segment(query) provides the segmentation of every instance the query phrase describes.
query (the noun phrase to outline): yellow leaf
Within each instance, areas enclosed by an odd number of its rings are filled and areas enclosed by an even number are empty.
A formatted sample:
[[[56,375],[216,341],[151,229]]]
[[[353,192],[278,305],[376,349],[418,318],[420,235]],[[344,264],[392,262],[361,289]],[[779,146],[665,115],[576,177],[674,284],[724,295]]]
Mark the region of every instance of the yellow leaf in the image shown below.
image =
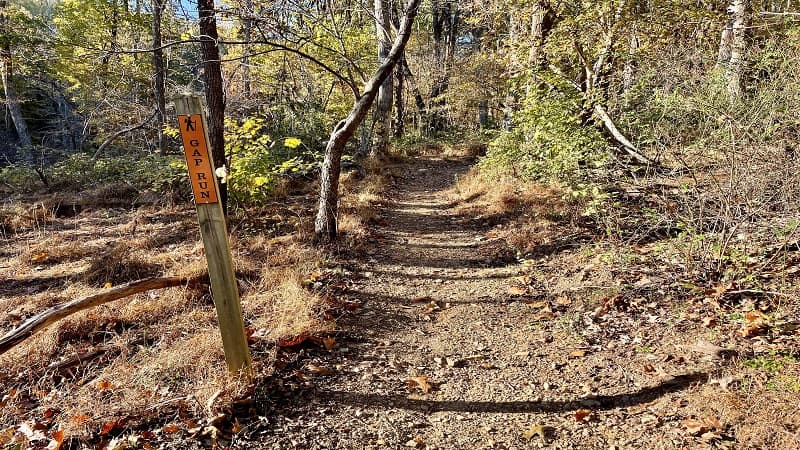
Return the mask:
[[[527,440],[530,441],[534,436],[538,436],[542,438],[542,440],[546,440],[546,427],[542,425],[533,425],[526,431],[522,433],[522,437]]]
[[[44,252],[40,252],[42,253],[38,253],[31,256],[31,261],[36,262],[42,261],[48,258],[48,253]]]
[[[286,138],[284,141],[284,146],[288,148],[292,149],[296,148],[301,145],[302,141],[298,138],[290,137],[291,138]]]
[[[105,290],[106,289],[109,289],[113,287],[112,283],[108,282],[107,281],[104,285]]]

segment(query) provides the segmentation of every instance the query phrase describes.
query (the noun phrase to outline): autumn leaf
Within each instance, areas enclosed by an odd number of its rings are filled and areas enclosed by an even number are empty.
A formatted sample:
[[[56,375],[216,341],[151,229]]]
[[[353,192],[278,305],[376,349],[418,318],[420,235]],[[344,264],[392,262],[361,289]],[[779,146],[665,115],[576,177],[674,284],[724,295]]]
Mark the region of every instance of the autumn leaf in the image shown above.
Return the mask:
[[[10,443],[14,437],[15,433],[15,429],[13,428],[8,428],[4,430],[0,430],[0,445],[6,445]]]
[[[587,351],[582,349],[580,349],[570,352],[569,356],[572,358],[580,358],[584,357],[587,353]]]
[[[100,391],[105,391],[112,390],[116,387],[108,381],[109,380],[104,379],[100,381],[96,384],[96,389]]]
[[[162,429],[163,432],[167,434],[173,434],[179,431],[180,429],[179,425],[175,424],[166,424]]]
[[[417,376],[415,377],[410,377],[408,380],[408,389],[412,390],[416,389],[426,394],[430,393],[432,389],[429,378],[426,376]]]
[[[109,289],[113,287],[112,283],[108,282],[107,281],[104,285],[105,290],[106,289]]]
[[[43,252],[32,255],[30,259],[33,262],[39,262],[47,259],[49,255],[46,252]]]
[[[323,343],[326,349],[330,351],[331,350],[336,346],[336,339],[333,337],[325,337],[327,338],[323,338]]]
[[[744,313],[743,327],[739,334],[744,337],[752,337],[764,333],[768,327],[768,317],[760,311],[755,310]]]
[[[512,286],[508,289],[508,293],[512,295],[513,296],[517,296],[526,295],[528,292],[526,288],[518,286]]]
[[[234,433],[238,433],[244,428],[237,417],[232,425],[231,431]]]
[[[715,326],[716,326],[717,322],[715,318],[711,317],[707,317],[703,318],[702,323],[705,327],[711,328]]]
[[[112,420],[103,424],[101,428],[100,435],[106,435],[117,429],[121,427],[121,423],[120,422],[116,420]]]
[[[706,433],[712,430],[720,430],[722,426],[721,422],[715,416],[702,419],[688,418],[681,421],[688,434],[696,436]]]
[[[60,450],[64,440],[65,436],[65,432],[62,430],[58,430],[52,434],[52,438],[47,447],[45,448],[48,450]]]
[[[587,420],[592,416],[593,412],[592,410],[583,408],[584,409],[578,409],[575,413],[575,419],[576,421],[581,422]]]

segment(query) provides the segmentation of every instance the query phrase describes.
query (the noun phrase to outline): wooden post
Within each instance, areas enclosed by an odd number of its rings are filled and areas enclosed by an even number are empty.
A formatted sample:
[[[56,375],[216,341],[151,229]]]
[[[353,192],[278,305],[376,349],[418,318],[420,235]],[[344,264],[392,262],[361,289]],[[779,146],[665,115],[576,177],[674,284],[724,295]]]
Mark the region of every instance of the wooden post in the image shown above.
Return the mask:
[[[247,344],[239,296],[228,238],[225,217],[218,196],[219,191],[213,163],[212,151],[223,151],[223,149],[211,149],[208,144],[207,124],[201,98],[197,95],[182,95],[175,99],[175,105],[196,206],[203,244],[205,249],[212,294],[218,318],[228,370],[237,374],[241,372],[250,377],[252,363]]]

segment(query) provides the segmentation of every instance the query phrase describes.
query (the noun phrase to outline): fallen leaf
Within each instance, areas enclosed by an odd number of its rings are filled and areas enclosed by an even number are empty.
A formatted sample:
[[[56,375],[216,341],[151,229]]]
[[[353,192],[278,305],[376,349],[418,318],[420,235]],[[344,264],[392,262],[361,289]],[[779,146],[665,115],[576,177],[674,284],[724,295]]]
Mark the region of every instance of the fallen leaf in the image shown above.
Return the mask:
[[[711,317],[707,317],[703,318],[702,323],[704,326],[709,328],[713,327],[717,325],[717,322],[715,318]]]
[[[113,287],[112,283],[108,282],[107,281],[104,285],[105,290],[106,289],[109,289]]]
[[[239,433],[242,429],[243,427],[240,422],[238,418],[236,418],[232,426],[231,431],[234,433]]]
[[[567,306],[571,305],[572,301],[569,297],[564,296],[560,296],[556,298],[555,303],[562,306]]]
[[[762,334],[768,329],[769,323],[768,316],[761,312],[756,310],[744,313],[743,327],[739,334],[744,337],[751,337]]]
[[[582,349],[580,349],[570,352],[569,356],[572,358],[580,358],[584,357],[587,353],[587,351]]]
[[[299,345],[310,339],[310,333],[302,333],[298,335],[288,336],[281,337],[276,344],[279,347],[294,347]]]
[[[720,430],[722,426],[721,422],[715,416],[702,419],[688,418],[681,421],[681,422],[686,429],[687,433],[691,435],[698,436],[713,430]]]
[[[408,380],[408,386],[409,390],[417,389],[423,393],[427,394],[431,392],[432,386],[428,377],[426,376],[418,376],[414,377],[410,377]]]
[[[4,446],[8,444],[13,440],[15,433],[15,432],[14,428],[8,428],[1,431],[0,432],[0,445]]]
[[[546,431],[547,431],[545,426],[540,424],[530,426],[530,428],[521,434],[523,438],[529,441],[535,436],[539,436],[542,440],[546,440]]]
[[[704,433],[708,430],[708,426],[701,421],[696,419],[683,419],[682,423],[688,433],[692,435],[698,435]]]
[[[652,364],[646,363],[645,363],[643,367],[644,372],[648,373],[652,373],[656,371]]]
[[[326,349],[330,351],[331,350],[336,346],[336,339],[333,337],[325,337],[327,338],[323,338],[323,343]]]
[[[100,381],[96,384],[96,389],[100,391],[104,391],[113,390],[115,387],[108,380],[104,379]]]
[[[583,408],[578,410],[575,413],[575,420],[579,422],[581,422],[590,418],[593,413],[593,410]]]
[[[44,252],[40,252],[42,253],[38,253],[31,256],[30,260],[34,262],[38,262],[47,259],[48,255],[48,253]]]
[[[547,308],[549,305],[549,303],[545,301],[540,301],[538,302],[534,302],[529,304],[531,307],[536,308]]]
[[[420,436],[416,436],[416,437],[410,440],[405,443],[405,446],[408,447],[416,448],[422,446],[424,443],[424,439]]]
[[[120,421],[116,420],[112,420],[103,424],[101,428],[100,435],[106,435],[112,432],[113,431],[118,430],[122,425]]]
[[[45,448],[48,450],[59,450],[63,443],[65,436],[64,430],[58,430],[52,434],[52,438],[47,447]]]
[[[179,425],[175,424],[166,424],[162,429],[163,432],[167,434],[173,434],[179,431],[180,429]]]
[[[512,286],[508,289],[508,293],[512,295],[513,296],[518,296],[525,295],[528,293],[527,289],[522,287],[516,286]]]
[[[549,320],[553,320],[556,316],[557,315],[548,309],[544,309],[536,314],[533,318],[534,321]]]

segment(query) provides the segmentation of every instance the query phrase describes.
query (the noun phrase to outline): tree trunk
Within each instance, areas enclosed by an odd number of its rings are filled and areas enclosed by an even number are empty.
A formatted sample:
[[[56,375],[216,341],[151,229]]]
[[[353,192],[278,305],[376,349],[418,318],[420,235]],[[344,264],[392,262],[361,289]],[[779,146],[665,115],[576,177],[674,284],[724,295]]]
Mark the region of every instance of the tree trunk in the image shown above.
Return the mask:
[[[403,137],[405,130],[405,125],[404,90],[405,79],[404,75],[403,64],[405,57],[403,56],[396,66],[395,69],[395,75],[396,79],[394,100],[395,104],[395,120],[393,133],[395,137]]]
[[[346,144],[363,120],[377,95],[379,87],[386,79],[401,56],[412,31],[412,25],[417,12],[420,0],[409,0],[407,10],[403,18],[393,45],[386,59],[367,83],[361,96],[355,102],[347,118],[339,122],[334,129],[326,146],[325,157],[321,171],[321,183],[317,217],[315,221],[315,243],[336,241],[337,234],[338,193],[341,159]]]
[[[167,140],[164,131],[166,105],[165,94],[165,73],[164,58],[162,46],[162,34],[161,29],[162,17],[165,6],[165,0],[153,0],[152,34],[153,44],[152,60],[154,76],[154,93],[156,104],[156,119],[158,150],[161,155],[166,155],[167,151]]]
[[[375,121],[374,144],[372,151],[372,156],[383,156],[387,153],[391,135],[391,117],[393,98],[393,78],[391,70],[380,86],[375,107]],[[391,39],[390,35],[391,23],[391,13],[389,0],[374,0],[374,8],[378,49],[378,61],[380,65],[385,62],[391,48]]]
[[[724,28],[721,34],[717,60],[715,68],[719,69],[727,67],[730,61],[731,55],[732,40],[733,36],[732,24],[730,21]]]
[[[214,0],[198,0],[198,10],[200,22],[200,37],[206,100],[208,111],[209,138],[215,168],[227,171],[224,142],[224,130],[225,102],[219,48],[217,43],[218,36],[214,6]],[[219,177],[220,198],[224,212],[227,217],[227,182],[226,177]]]
[[[744,82],[747,69],[746,59],[749,45],[748,39],[749,35],[748,30],[751,24],[752,10],[751,0],[733,0],[731,4],[732,14],[732,39],[730,59],[726,72],[729,98],[731,102],[738,100],[744,93],[745,89]]]
[[[243,24],[244,30],[244,39],[247,43],[244,48],[244,54],[242,60],[243,72],[242,76],[243,84],[243,94],[245,100],[249,100],[251,95],[251,78],[249,60],[250,45],[249,43],[252,37],[252,20],[251,18],[253,14],[253,0],[246,0],[245,4],[246,10],[245,12],[246,16]]]
[[[0,77],[2,78],[6,107],[7,107],[16,131],[20,147],[27,148],[32,146],[32,140],[25,120],[21,110],[20,104],[13,86],[13,76],[12,53],[10,42],[5,40],[0,49]],[[7,15],[7,0],[0,0],[0,34],[6,35],[10,34],[6,31],[9,27]]]

